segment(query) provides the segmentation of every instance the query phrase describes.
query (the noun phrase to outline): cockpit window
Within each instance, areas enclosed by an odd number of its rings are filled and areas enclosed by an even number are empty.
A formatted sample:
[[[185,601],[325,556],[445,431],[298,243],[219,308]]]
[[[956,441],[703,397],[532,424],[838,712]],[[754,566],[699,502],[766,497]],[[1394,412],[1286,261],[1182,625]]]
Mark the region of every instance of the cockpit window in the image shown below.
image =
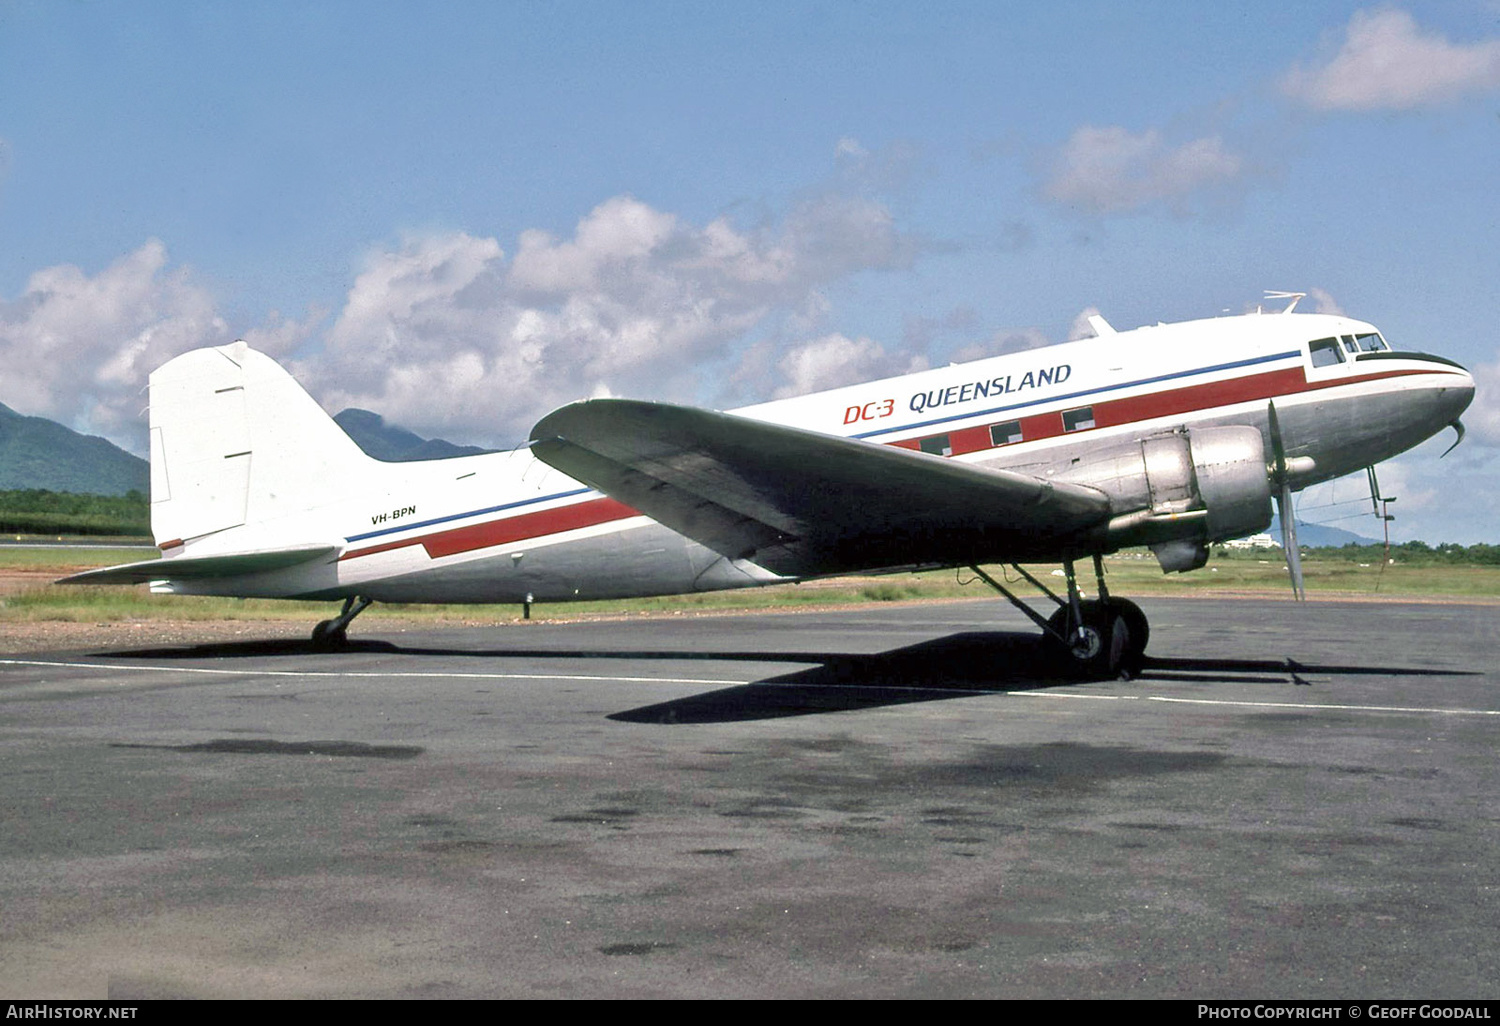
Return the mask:
[[[1359,334],[1356,338],[1357,346],[1361,352],[1375,352],[1388,351],[1389,347],[1378,333]]]
[[[1352,335],[1341,336],[1344,351],[1351,355],[1357,354],[1359,350],[1358,344]]]
[[[1338,338],[1326,338],[1312,341],[1309,345],[1313,367],[1334,366],[1344,361]]]

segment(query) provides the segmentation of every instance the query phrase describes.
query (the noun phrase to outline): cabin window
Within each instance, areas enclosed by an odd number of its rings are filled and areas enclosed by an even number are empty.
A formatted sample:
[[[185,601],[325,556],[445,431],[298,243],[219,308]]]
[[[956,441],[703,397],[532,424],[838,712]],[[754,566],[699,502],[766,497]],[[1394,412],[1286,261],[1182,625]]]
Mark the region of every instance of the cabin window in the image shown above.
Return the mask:
[[[1374,352],[1387,351],[1389,347],[1378,333],[1365,333],[1357,336],[1357,344],[1360,351],[1365,352]]]
[[[990,436],[992,445],[999,446],[1017,443],[1022,440],[1022,433],[1019,421],[1012,421],[990,426]]]
[[[1334,338],[1326,338],[1314,341],[1309,344],[1312,366],[1317,367],[1333,366],[1343,362],[1343,358],[1338,339]]]
[[[1062,415],[1064,431],[1071,432],[1093,428],[1095,424],[1092,406],[1065,411]]]
[[[922,452],[942,456],[952,456],[952,450],[949,435],[943,434],[920,439],[919,447]]]

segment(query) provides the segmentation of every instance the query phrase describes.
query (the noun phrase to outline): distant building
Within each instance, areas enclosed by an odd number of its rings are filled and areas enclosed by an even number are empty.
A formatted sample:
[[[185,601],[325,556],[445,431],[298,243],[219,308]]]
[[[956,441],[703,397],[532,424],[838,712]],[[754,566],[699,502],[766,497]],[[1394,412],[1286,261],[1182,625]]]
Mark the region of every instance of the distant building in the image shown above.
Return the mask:
[[[1229,540],[1223,544],[1226,549],[1240,550],[1280,548],[1281,544],[1268,533],[1260,533],[1245,538]]]

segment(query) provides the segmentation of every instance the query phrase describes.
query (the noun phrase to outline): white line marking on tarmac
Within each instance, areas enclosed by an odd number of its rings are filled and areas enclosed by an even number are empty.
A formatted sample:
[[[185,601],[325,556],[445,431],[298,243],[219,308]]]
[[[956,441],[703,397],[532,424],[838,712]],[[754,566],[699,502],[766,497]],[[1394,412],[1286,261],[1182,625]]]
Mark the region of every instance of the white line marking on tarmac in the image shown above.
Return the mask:
[[[339,678],[426,678],[505,680],[546,680],[646,682],[715,685],[739,685],[749,683],[741,680],[620,676],[576,674],[530,674],[483,672],[397,672],[233,669],[169,666],[123,665],[7,659],[0,659],[0,665],[46,666],[81,669],[240,676]]]
[[[442,671],[438,672],[410,672],[222,669],[198,667],[123,665],[40,660],[0,659],[0,665],[47,667],[109,671],[129,671],[234,676],[337,678],[365,678],[586,681],[726,686],[780,686],[845,690],[850,684],[785,683],[736,679],[623,676],[587,674],[557,674]],[[1314,712],[1338,711],[1450,715],[1500,716],[1500,710],[1424,707],[1416,707],[1184,698],[1158,695],[1110,695],[1048,690],[1024,691],[973,688],[963,690],[964,694],[1077,700],[1138,701],[1254,709],[1289,709]],[[866,685],[873,689],[951,694],[955,689],[883,684]]]
[[[1017,697],[1028,697],[1085,700],[1120,701],[1134,701],[1144,696],[1132,695],[1109,695],[1069,692],[1033,691],[997,691],[989,693],[1008,694]]]
[[[1143,696],[1149,701],[1189,704],[1308,710],[1385,712],[1398,713],[1494,716],[1500,716],[1500,710],[1466,709],[1333,704],[1292,703],[1286,702],[1256,702],[1181,698],[1161,696]]]
[[[1457,715],[1500,716],[1500,710],[1423,707],[1410,707],[1317,703],[1304,703],[1183,698],[1157,695],[1112,696],[1040,691],[1025,692],[1006,692],[1018,697],[1132,700],[1181,704],[1251,708],[1292,709],[1304,711],[1346,711]]]

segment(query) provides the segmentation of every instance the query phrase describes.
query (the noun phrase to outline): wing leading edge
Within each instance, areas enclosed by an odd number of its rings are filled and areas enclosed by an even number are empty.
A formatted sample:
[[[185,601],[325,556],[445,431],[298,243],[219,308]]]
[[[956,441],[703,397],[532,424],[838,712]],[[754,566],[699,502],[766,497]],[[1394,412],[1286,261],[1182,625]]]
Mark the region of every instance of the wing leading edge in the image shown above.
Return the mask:
[[[533,454],[548,464],[730,558],[745,558],[783,576],[810,576],[903,566],[1056,558],[1073,538],[1110,516],[1108,497],[1092,488],[976,466],[908,450],[693,408],[628,400],[605,399],[573,403],[539,420],[531,434]]]

